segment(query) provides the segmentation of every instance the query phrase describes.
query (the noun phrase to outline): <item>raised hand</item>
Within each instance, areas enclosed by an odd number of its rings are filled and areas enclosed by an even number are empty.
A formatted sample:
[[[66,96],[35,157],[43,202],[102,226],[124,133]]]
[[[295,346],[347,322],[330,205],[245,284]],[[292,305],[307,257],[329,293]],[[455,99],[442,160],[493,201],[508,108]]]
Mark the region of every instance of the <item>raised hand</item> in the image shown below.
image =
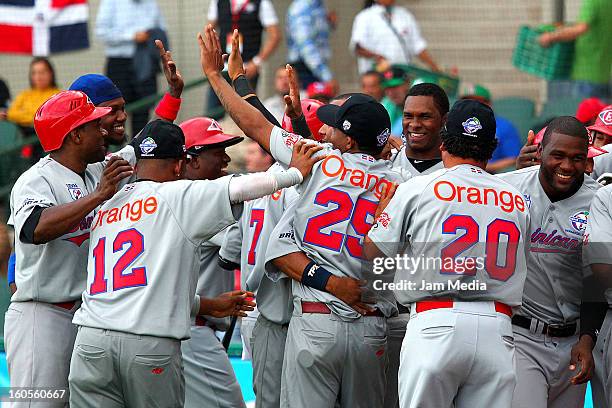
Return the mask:
[[[242,57],[240,51],[239,41],[240,35],[238,30],[234,30],[232,36],[232,47],[231,52],[228,58],[228,73],[232,81],[233,81],[240,75],[246,74]]]
[[[160,40],[155,40],[155,44],[159,51],[160,57],[162,64],[164,74],[168,83],[170,95],[176,98],[180,98],[184,87],[184,82],[181,74],[172,58],[171,52],[166,50],[162,41]]]
[[[521,149],[517,158],[516,163],[516,168],[519,169],[536,165],[540,165],[540,160],[537,156],[538,145],[534,145],[533,142],[535,138],[535,133],[530,129],[526,143]]]
[[[204,34],[200,33],[197,36],[200,49],[200,60],[202,68],[204,74],[208,76],[222,71],[224,66],[224,62],[221,45],[217,34],[210,23],[204,28]]]
[[[286,103],[285,111],[287,115],[290,119],[296,119],[300,117],[303,113],[301,107],[301,103],[299,91],[300,91],[299,86],[297,75],[291,65],[287,64],[285,69],[288,75],[289,85],[289,95],[284,96],[285,105]]]

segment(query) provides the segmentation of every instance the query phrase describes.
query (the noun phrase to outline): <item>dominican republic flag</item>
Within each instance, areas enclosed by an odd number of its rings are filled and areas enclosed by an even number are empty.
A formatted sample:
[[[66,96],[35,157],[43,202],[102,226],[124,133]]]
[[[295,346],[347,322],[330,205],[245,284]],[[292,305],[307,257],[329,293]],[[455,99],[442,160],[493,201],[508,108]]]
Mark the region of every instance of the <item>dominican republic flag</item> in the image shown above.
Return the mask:
[[[90,47],[87,30],[88,10],[87,0],[0,0],[0,53],[13,53],[46,56],[52,53],[76,50]]]

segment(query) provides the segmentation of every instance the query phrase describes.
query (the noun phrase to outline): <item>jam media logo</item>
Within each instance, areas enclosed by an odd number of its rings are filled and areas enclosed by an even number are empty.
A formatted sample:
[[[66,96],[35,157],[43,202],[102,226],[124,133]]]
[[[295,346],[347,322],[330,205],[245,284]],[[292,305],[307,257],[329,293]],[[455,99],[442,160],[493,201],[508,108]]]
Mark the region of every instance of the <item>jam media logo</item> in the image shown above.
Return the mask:
[[[69,193],[72,199],[76,201],[77,200],[83,197],[84,195],[82,191],[78,185],[74,184],[66,184]]]
[[[155,142],[151,137],[147,137],[147,138],[143,140],[139,146],[143,156],[150,156],[150,153],[158,146]]]
[[[569,218],[569,220],[573,228],[578,231],[583,233],[586,229],[587,225],[587,221],[589,213],[588,211],[581,211],[576,213]]]
[[[461,123],[465,131],[464,135],[470,136],[472,137],[476,137],[475,133],[479,130],[482,129],[482,125],[480,123],[479,119],[475,117],[472,117]]]

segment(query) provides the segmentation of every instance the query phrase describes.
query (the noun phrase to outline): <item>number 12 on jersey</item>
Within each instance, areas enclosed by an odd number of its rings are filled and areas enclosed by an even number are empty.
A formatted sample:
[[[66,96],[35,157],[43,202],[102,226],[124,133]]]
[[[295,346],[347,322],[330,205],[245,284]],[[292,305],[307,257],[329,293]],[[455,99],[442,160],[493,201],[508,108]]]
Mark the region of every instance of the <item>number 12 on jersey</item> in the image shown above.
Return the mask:
[[[127,246],[125,251],[114,264],[112,270],[112,277],[113,291],[130,287],[143,286],[147,285],[146,267],[131,268],[129,272],[125,272],[128,268],[144,251],[144,236],[137,230],[133,228],[118,233],[112,243],[112,252],[116,253],[123,250]],[[107,292],[108,288],[107,279],[105,275],[106,269],[106,246],[107,238],[101,236],[93,250],[94,266],[94,278],[89,288],[90,295],[94,295]]]

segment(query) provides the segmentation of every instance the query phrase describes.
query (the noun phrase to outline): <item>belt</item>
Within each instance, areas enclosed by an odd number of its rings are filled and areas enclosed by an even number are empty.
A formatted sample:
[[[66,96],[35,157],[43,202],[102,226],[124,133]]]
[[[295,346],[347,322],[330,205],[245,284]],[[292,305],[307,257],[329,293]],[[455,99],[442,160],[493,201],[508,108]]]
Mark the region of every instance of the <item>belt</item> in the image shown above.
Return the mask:
[[[320,302],[316,302],[302,301],[301,304],[303,313],[322,314],[331,314],[332,312],[330,308],[324,303]],[[367,313],[363,316],[371,316],[384,317],[383,313],[380,310],[376,309]]]
[[[78,302],[74,301],[71,301],[73,302],[68,302],[52,303],[52,305],[68,310],[72,310],[76,304]]]
[[[576,323],[572,323],[564,325],[560,324],[548,324],[540,321],[536,319],[533,319],[543,324],[542,330],[537,334],[543,334],[547,335],[551,337],[568,337],[572,336],[576,333],[577,325]],[[532,319],[524,316],[519,315],[515,315],[512,319],[512,324],[523,328],[529,330],[531,330]]]
[[[203,317],[201,316],[196,316],[195,321],[195,326],[202,327],[208,327],[212,329],[214,330],[212,331],[217,331],[217,327],[209,321]]]
[[[442,299],[440,300],[428,300],[420,301],[416,302],[416,309],[417,313],[419,313],[430,310],[434,309],[447,308],[453,308],[454,300]],[[496,312],[504,314],[512,318],[512,308],[506,304],[496,301],[494,303]]]

